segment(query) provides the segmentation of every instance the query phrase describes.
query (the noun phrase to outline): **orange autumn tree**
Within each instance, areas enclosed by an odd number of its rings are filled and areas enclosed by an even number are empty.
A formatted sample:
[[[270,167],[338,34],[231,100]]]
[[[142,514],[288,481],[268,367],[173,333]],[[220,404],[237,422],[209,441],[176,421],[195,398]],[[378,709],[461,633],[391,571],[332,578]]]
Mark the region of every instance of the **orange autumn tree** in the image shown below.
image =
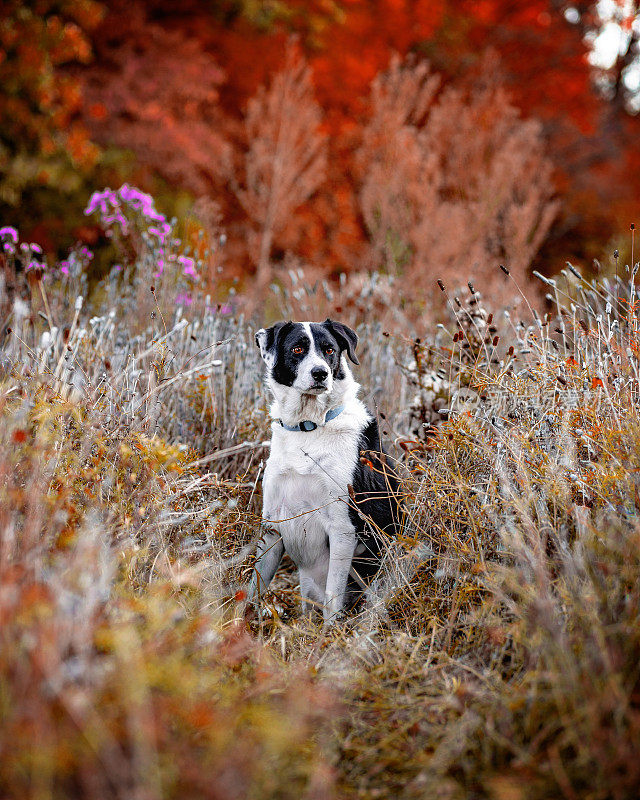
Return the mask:
[[[540,119],[553,167],[552,185],[564,195],[564,205],[548,234],[553,249],[547,249],[547,257],[592,256],[596,256],[617,225],[608,211],[621,190],[628,195],[632,190],[617,181],[616,165],[633,146],[631,138],[612,134],[611,125],[606,119],[607,101],[595,89],[584,25],[573,24],[564,12],[579,5],[586,25],[585,13],[595,14],[595,3],[575,3],[558,0],[451,0],[433,3],[354,0],[344,4],[344,19],[325,34],[325,47],[311,58],[318,95],[336,134],[332,138],[330,172],[338,160],[343,177],[352,171],[352,156],[360,131],[369,83],[378,72],[386,68],[393,52],[427,58],[445,83],[479,75],[487,49],[498,54],[499,68],[514,105],[522,111],[523,116]],[[357,209],[343,201],[340,220],[358,220]],[[335,175],[335,187],[345,187],[345,179]],[[358,255],[358,242],[353,235],[351,253]],[[352,197],[355,188],[349,180]]]
[[[320,260],[334,270],[347,269],[361,261],[366,232],[356,199],[353,155],[359,144],[370,82],[380,71],[386,69],[393,52],[428,58],[445,83],[476,74],[481,70],[483,53],[491,48],[497,55],[512,104],[521,109],[524,117],[540,117],[554,168],[552,183],[566,198],[565,209],[549,232],[564,257],[583,253],[594,253],[614,230],[605,203],[609,189],[603,175],[603,165],[616,163],[623,143],[606,135],[600,124],[606,103],[595,91],[584,33],[563,14],[571,4],[557,0],[443,0],[435,3],[416,0],[352,0],[341,4],[342,14],[313,37],[313,45],[303,36],[302,43],[308,50],[317,97],[324,110],[330,135],[327,179],[311,201],[300,208],[296,216],[304,216],[313,239],[306,239],[297,250],[307,260]],[[225,63],[231,82],[236,85],[233,50],[225,51]]]
[[[323,32],[321,45],[311,58],[316,88],[319,100],[328,113],[334,130],[341,131],[352,129],[365,107],[365,102],[371,82],[380,71],[387,68],[392,53],[405,55],[433,37],[445,20],[446,0],[348,0],[342,3],[343,16]]]
[[[61,72],[63,66],[75,63],[88,63],[92,56],[91,31],[99,24],[104,7],[94,0],[40,1],[38,5],[6,0],[0,6],[0,219],[30,226],[47,205],[46,194],[59,196],[77,191],[82,184],[82,176],[94,165],[99,152],[90,140],[86,127],[76,118],[83,99],[77,78]]]
[[[596,32],[596,3],[562,0],[451,0],[445,20],[435,37],[421,49],[430,59],[434,68],[453,77],[477,70],[483,53],[488,47],[498,54],[502,73],[513,102],[525,116],[541,119],[550,157],[554,165],[553,184],[563,198],[563,207],[550,231],[543,249],[544,260],[551,270],[561,268],[566,258],[589,264],[592,258],[601,256],[603,246],[621,224],[610,211],[627,187],[620,184],[617,168],[629,147],[638,148],[611,126],[609,100],[598,91],[589,59],[590,46],[584,34]]]

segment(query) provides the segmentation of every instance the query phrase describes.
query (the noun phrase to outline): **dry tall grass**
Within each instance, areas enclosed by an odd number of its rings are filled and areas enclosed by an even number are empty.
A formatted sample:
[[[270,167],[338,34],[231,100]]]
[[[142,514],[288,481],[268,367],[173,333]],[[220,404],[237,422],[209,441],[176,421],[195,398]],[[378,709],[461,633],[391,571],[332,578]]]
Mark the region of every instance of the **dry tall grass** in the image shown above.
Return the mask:
[[[548,286],[550,315],[519,320],[486,308],[473,288],[456,296],[443,289],[449,322],[415,340],[363,323],[360,374],[367,402],[375,404],[402,476],[407,520],[362,613],[323,638],[318,624],[298,617],[298,594],[291,564],[278,573],[263,622],[247,628],[237,617],[258,524],[267,417],[252,324],[206,298],[175,307],[176,272],[153,277],[154,262],[144,248],[130,266],[126,284],[113,271],[89,301],[74,303],[80,276],[33,272],[22,299],[14,299],[2,352],[0,477],[0,793],[3,797],[412,798],[633,798],[640,785],[640,531],[638,526],[640,451],[637,296],[632,279],[587,281],[572,266]]]

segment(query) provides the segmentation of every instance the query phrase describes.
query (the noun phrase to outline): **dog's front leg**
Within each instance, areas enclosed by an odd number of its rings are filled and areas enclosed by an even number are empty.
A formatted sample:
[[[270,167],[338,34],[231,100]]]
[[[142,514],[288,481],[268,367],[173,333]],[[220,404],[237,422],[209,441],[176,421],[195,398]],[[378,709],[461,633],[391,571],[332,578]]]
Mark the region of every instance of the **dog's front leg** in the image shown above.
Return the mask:
[[[264,520],[263,525],[264,531],[258,543],[255,566],[248,592],[247,600],[254,603],[266,590],[274,576],[284,554],[284,544],[281,536],[274,528],[270,527],[268,522]]]
[[[344,607],[345,595],[349,572],[357,542],[355,532],[342,532],[329,535],[329,541],[330,555],[323,612],[325,626],[336,620],[337,617]]]

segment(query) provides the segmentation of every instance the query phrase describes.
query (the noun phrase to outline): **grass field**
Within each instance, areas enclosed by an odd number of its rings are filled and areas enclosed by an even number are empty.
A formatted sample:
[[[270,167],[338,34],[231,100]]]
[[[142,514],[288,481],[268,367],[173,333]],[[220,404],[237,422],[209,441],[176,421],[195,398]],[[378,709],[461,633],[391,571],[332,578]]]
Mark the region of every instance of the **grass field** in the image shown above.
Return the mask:
[[[554,281],[542,279],[550,311],[539,317],[513,283],[519,311],[508,314],[487,306],[473,287],[440,291],[447,307],[440,325],[418,320],[412,332],[359,319],[362,397],[376,410],[401,478],[406,518],[363,613],[323,635],[320,621],[300,618],[295,571],[286,563],[276,577],[260,623],[246,624],[239,615],[259,524],[262,473],[269,435],[267,404],[253,332],[264,320],[245,320],[235,309],[233,295],[213,301],[196,291],[175,304],[191,284],[176,270],[155,271],[152,245],[145,245],[124,269],[113,268],[89,293],[84,270],[31,267],[14,287],[5,284],[0,418],[0,796],[10,798],[461,798],[636,798],[640,787],[640,391],[637,298],[631,276],[587,279],[570,266]],[[334,305],[340,298],[319,287],[270,296],[271,315]],[[360,289],[369,304],[376,278]]]

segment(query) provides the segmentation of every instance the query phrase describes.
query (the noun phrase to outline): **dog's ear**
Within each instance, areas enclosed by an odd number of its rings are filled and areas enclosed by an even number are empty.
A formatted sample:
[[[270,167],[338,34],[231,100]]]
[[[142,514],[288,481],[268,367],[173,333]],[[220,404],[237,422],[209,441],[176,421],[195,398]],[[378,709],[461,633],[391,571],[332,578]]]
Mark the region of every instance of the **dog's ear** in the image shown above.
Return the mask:
[[[359,361],[355,353],[358,341],[358,337],[354,330],[343,324],[327,318],[324,324],[332,334],[340,346],[341,350],[346,350],[348,356],[353,363],[358,365]]]
[[[290,330],[293,325],[292,321],[280,322],[266,329],[263,328],[256,332],[255,337],[255,341],[260,350],[262,358],[267,362],[267,357],[277,346],[281,340]]]

